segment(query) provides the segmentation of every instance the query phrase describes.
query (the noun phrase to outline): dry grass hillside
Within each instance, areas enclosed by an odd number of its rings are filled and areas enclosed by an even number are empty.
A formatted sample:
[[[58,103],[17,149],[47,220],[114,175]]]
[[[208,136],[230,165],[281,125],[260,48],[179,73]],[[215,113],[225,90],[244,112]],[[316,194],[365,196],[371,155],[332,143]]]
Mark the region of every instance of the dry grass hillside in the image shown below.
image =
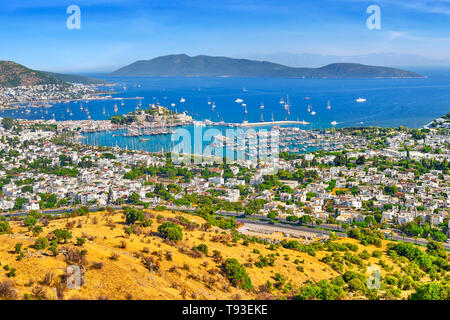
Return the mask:
[[[23,221],[10,221],[10,232],[0,235],[0,297],[10,299],[268,299],[292,296],[298,288],[309,281],[317,282],[323,279],[332,279],[340,274],[329,265],[319,260],[330,253],[325,251],[317,251],[315,256],[305,252],[245,240],[241,238],[234,241],[231,232],[207,226],[202,218],[182,213],[149,211],[145,212],[147,221],[152,220],[151,226],[135,225],[131,234],[122,212],[98,212],[76,217],[48,220],[41,218],[37,224],[44,227],[39,235],[34,235]],[[253,286],[249,291],[232,285],[223,270],[223,263],[229,258],[234,258],[245,267]],[[56,255],[48,248],[38,250],[34,247],[36,239],[46,237],[51,239],[55,229],[68,229],[72,236],[66,243],[60,240],[55,251]],[[158,231],[158,226],[167,221],[173,221],[183,225],[183,239],[175,242],[164,239]],[[66,284],[66,268],[71,265],[79,265],[84,278],[81,288],[69,289]],[[340,239],[335,242],[358,244],[357,253],[367,250],[370,256],[360,270],[364,273],[367,265],[379,263],[379,259],[372,256],[374,250],[383,251],[385,247],[363,246],[353,239]],[[380,272],[400,270],[401,264],[392,262],[383,252],[381,257],[388,266]],[[262,267],[255,266],[262,256],[266,264]],[[357,271],[359,267],[348,264],[345,268]],[[192,249],[202,244],[202,249]]]

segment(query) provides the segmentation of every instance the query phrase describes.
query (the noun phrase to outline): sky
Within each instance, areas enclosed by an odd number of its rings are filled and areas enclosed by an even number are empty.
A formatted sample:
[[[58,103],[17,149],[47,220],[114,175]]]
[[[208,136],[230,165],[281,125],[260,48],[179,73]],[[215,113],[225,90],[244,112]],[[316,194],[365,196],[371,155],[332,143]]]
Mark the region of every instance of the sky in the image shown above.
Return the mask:
[[[281,52],[292,53],[309,53],[325,55],[354,55],[380,53],[415,54],[432,59],[450,59],[450,0],[382,0],[376,1],[344,0],[184,0],[24,0],[16,1],[0,0],[0,60],[12,60],[34,69],[61,72],[107,72],[139,60],[147,60],[161,55],[184,53],[191,55],[201,54],[240,57]],[[381,14],[381,29],[369,30],[365,21],[371,16],[366,12],[369,5],[379,5]],[[81,29],[68,29],[66,23],[70,15],[66,12],[69,5],[78,5],[81,11]]]

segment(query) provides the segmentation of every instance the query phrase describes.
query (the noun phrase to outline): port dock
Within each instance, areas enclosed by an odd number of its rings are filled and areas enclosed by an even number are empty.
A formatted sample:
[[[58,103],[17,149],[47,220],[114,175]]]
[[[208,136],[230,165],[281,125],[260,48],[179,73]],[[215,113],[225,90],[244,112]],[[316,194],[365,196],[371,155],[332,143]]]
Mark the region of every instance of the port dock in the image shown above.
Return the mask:
[[[234,123],[218,122],[206,121],[202,122],[206,125],[213,126],[236,127],[252,127],[273,126],[294,125],[309,125],[310,123],[303,121],[295,121],[286,120],[282,121],[277,121],[259,122],[255,122],[249,123],[251,122]]]

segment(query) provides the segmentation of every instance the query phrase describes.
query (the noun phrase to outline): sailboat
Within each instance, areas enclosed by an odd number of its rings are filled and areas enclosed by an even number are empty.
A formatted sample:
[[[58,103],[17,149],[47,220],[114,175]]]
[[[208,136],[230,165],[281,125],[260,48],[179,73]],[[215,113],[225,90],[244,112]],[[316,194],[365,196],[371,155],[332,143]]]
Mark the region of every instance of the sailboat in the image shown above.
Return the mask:
[[[106,114],[105,107],[104,105],[103,108],[102,114],[105,115]]]
[[[114,112],[117,113],[118,111],[118,107],[116,103],[114,106]]]
[[[331,109],[330,100],[328,100],[327,107],[328,111],[329,110]]]
[[[182,97],[180,100],[180,103],[184,103],[186,100],[186,99]]]

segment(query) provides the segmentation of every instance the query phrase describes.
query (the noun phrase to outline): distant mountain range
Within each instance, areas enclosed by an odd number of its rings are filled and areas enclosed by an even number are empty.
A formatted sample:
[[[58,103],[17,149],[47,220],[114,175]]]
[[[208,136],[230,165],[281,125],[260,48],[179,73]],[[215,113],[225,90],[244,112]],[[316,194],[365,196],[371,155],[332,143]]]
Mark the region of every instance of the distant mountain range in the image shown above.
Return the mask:
[[[150,76],[173,77],[177,76],[184,77],[258,77],[291,78],[405,78],[423,78],[424,76],[413,72],[386,67],[371,66],[353,63],[334,63],[318,68],[310,68],[290,67],[272,62],[209,56],[202,55],[191,57],[185,54],[167,55],[144,61],[137,61],[129,65],[112,72],[110,76]]]
[[[62,74],[33,70],[12,61],[0,61],[0,87],[32,86],[34,85],[49,84],[56,84],[79,83],[88,84],[103,83],[104,81],[86,77]]]
[[[450,66],[450,60],[440,60],[432,59],[417,55],[411,54],[387,53],[382,53],[358,55],[346,56],[330,55],[326,55],[306,53],[299,53],[277,52],[279,53],[263,54],[254,54],[246,55],[245,58],[260,60],[265,60],[294,67],[301,67],[305,66],[312,67],[318,67],[333,63],[358,63],[362,64],[395,67],[406,67],[417,66],[421,67]],[[244,57],[239,55],[235,58],[242,58]]]

